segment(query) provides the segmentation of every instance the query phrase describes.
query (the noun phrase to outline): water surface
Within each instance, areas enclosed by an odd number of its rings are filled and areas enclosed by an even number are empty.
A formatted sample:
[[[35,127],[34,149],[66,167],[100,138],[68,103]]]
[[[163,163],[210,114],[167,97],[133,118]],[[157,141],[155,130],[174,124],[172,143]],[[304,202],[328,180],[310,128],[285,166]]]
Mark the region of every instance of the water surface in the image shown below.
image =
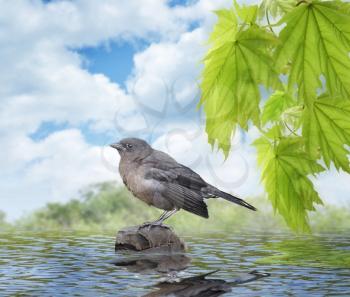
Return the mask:
[[[184,238],[188,246],[187,256],[192,259],[187,269],[170,276],[183,278],[216,270],[220,270],[210,277],[229,281],[244,273],[254,270],[269,272],[271,276],[248,283],[232,287],[232,291],[221,296],[350,296],[350,235],[323,235],[308,237],[298,237],[280,234],[252,234],[221,236],[214,234]],[[38,233],[18,232],[18,233],[0,233],[0,296],[24,295],[29,296],[58,296],[62,295],[77,296],[141,296],[156,290],[155,285],[170,275],[149,269],[142,272],[111,264],[116,258],[114,251],[114,237],[95,234],[53,233]]]

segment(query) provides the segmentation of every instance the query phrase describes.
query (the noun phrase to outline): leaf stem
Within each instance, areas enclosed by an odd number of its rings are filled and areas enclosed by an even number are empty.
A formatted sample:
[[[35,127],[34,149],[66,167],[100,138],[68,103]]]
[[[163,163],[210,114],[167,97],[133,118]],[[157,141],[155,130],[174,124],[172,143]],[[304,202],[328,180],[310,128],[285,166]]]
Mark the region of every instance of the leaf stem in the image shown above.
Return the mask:
[[[271,32],[275,35],[275,32],[274,32],[270,22],[268,10],[265,11],[267,21],[268,23],[268,27],[269,27]]]
[[[283,123],[285,126],[293,135],[298,136],[300,136],[294,132],[296,131],[294,130],[292,130],[289,126],[284,120]]]

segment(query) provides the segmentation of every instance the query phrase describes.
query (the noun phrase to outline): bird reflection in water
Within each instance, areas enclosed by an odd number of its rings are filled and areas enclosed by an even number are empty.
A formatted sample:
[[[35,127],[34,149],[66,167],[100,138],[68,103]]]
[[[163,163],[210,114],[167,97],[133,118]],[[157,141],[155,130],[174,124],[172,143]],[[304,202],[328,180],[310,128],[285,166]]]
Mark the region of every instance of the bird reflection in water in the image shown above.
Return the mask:
[[[254,281],[261,278],[269,276],[271,274],[254,271],[245,274],[237,278],[227,281],[222,279],[208,278],[207,277],[217,272],[218,270],[208,273],[192,277],[182,279],[177,282],[172,282],[168,281],[160,283],[154,286],[158,289],[143,296],[144,297],[160,297],[164,296],[185,297],[214,297],[219,296],[232,291],[232,287],[239,284],[243,284],[249,282]]]

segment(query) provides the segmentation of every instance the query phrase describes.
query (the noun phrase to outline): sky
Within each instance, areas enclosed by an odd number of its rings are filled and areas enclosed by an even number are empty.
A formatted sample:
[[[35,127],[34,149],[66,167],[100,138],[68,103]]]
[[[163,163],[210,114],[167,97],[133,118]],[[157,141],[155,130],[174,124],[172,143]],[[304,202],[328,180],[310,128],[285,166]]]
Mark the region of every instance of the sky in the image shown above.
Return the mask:
[[[204,129],[205,117],[201,110],[196,109],[200,94],[198,86],[207,37],[216,19],[213,10],[230,6],[231,0],[168,1],[164,0],[120,0],[40,1],[0,0],[0,101],[0,140],[2,151],[0,158],[0,210],[5,211],[9,220],[14,220],[50,202],[64,202],[79,195],[79,191],[92,184],[106,181],[121,182],[118,173],[119,155],[107,145],[124,137],[139,137],[148,141],[156,148],[166,151],[179,161],[199,172],[206,180],[223,189],[243,197],[260,195],[264,191],[259,182],[259,170],[256,165],[255,151],[249,144],[259,134],[253,129],[246,135],[239,131],[234,135],[232,151],[226,163],[221,152],[209,147]],[[340,204],[345,203],[350,193],[349,177],[332,169],[318,178],[315,183],[326,203]]]

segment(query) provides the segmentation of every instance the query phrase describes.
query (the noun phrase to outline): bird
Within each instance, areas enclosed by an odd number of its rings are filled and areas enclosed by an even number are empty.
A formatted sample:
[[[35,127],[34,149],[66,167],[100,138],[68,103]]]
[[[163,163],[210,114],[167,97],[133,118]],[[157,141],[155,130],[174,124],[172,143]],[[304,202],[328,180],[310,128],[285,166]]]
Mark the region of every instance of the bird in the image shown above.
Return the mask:
[[[120,157],[119,168],[119,172],[124,184],[131,193],[137,198],[148,204],[164,211],[158,219],[148,224],[153,225],[162,225],[164,221],[181,209],[204,218],[209,218],[208,210],[205,200],[211,198],[222,198],[251,210],[256,211],[257,209],[242,199],[225,192],[208,183],[198,174],[188,167],[179,163],[169,155],[164,152],[154,149],[144,140],[137,138],[125,138],[117,142],[109,145],[118,151]]]

